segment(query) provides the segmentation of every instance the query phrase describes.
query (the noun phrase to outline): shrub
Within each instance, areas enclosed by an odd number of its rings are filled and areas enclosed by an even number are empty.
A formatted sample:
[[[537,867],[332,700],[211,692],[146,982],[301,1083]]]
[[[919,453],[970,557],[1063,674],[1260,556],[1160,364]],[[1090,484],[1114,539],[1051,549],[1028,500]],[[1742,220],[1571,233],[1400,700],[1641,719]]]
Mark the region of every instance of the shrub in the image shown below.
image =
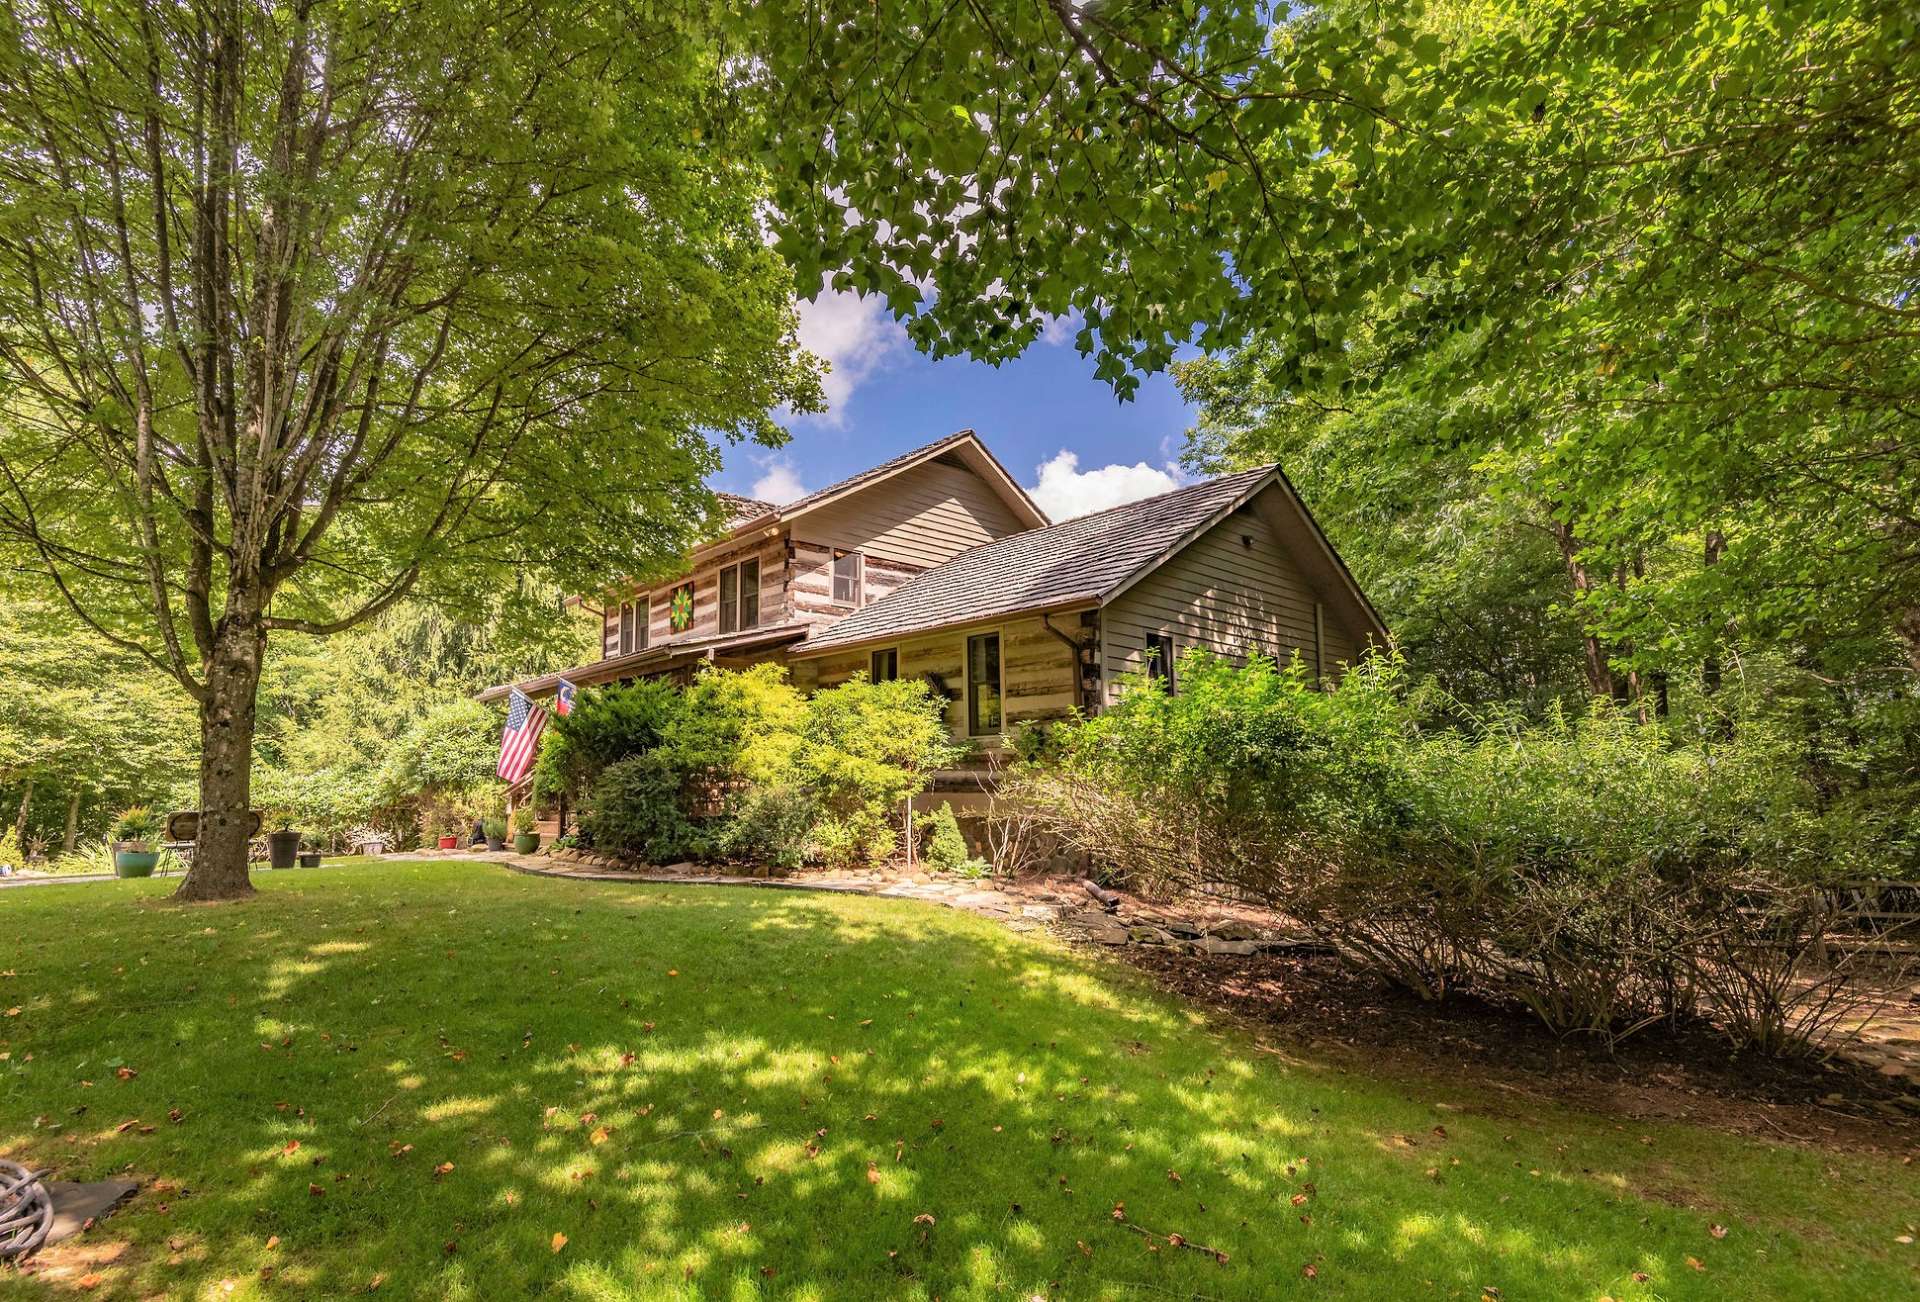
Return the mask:
[[[22,868],[25,864],[25,858],[18,835],[13,825],[9,824],[0,833],[0,864],[12,868]]]
[[[777,867],[794,870],[819,853],[815,838],[822,817],[818,802],[810,791],[788,783],[750,786],[736,795],[713,833],[712,852],[729,859],[756,859]]]
[[[924,856],[926,863],[937,871],[958,871],[970,857],[970,851],[950,804],[944,803],[927,815]]]
[[[643,680],[630,685],[582,689],[569,715],[552,718],[547,726],[533,772],[534,795],[543,802],[562,799],[579,804],[607,765],[658,746],[670,722],[679,714],[683,704],[680,691],[667,680]]]
[[[892,821],[905,802],[925,789],[928,772],[956,763],[965,751],[950,739],[942,704],[922,680],[903,680],[875,683],[858,674],[847,683],[818,693],[807,702],[791,764],[797,780],[815,794],[821,809],[823,857],[830,863],[885,858],[897,844]]]
[[[678,858],[694,847],[694,830],[683,811],[684,776],[671,757],[656,749],[609,764],[596,780],[581,819],[581,830],[594,847],[658,862]]]
[[[1707,1014],[1735,1041],[1775,1053],[1797,1049],[1875,996],[1850,980],[1858,955],[1828,955],[1823,937],[1848,916],[1836,879],[1889,868],[1899,838],[1851,807],[1824,804],[1799,772],[1795,739],[1761,719],[1696,738],[1631,719],[1602,701],[1584,716],[1528,722],[1496,713],[1425,733],[1391,660],[1357,667],[1331,691],[1316,691],[1299,671],[1256,659],[1242,668],[1193,652],[1181,660],[1177,697],[1150,682],[1129,683],[1111,710],[1068,731],[1059,765],[1021,771],[1008,795],[1038,809],[1052,831],[1150,892],[1207,891],[1257,900],[1287,911],[1352,959],[1432,999],[1464,984],[1530,1008],[1551,1029],[1614,1038],[1666,1018]]]
[[[126,808],[117,815],[112,828],[112,840],[122,842],[152,842],[158,840],[162,833],[165,820],[159,812],[147,806],[140,805]]]

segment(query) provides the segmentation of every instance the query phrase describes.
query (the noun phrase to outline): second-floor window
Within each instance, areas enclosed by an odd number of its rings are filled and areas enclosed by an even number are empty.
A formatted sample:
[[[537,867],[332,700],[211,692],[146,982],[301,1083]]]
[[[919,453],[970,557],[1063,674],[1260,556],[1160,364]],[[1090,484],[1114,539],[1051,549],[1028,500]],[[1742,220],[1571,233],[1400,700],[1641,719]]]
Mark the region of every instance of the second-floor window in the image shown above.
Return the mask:
[[[760,561],[755,557],[727,567],[719,571],[719,631],[725,633],[754,628],[758,625],[760,578]]]
[[[621,604],[619,611],[618,652],[622,655],[628,654],[636,650],[636,605],[630,602]]]
[[[862,554],[857,551],[835,549],[833,554],[832,577],[832,599],[835,604],[857,606],[861,604],[861,570]]]

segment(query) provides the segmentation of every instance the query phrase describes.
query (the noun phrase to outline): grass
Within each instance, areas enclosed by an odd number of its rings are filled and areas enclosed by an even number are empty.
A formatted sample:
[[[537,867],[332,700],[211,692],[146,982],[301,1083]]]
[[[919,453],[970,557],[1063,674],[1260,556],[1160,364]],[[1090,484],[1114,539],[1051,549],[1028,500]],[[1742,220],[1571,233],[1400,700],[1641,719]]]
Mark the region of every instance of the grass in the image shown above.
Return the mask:
[[[1920,1256],[1894,1241],[1920,1219],[1920,1181],[1895,1159],[1772,1146],[1667,1124],[1627,1129],[1584,1114],[1539,1111],[1286,1059],[1152,992],[1121,966],[950,909],[807,893],[533,879],[478,862],[392,863],[257,875],[260,897],[240,906],[185,908],[163,902],[171,883],[126,881],[0,892],[0,1022],[0,1153],[80,1180],[130,1172],[150,1185],[85,1241],[128,1245],[96,1274],[95,1297],[334,1296],[379,1286],[381,1296],[1095,1298],[1307,1296],[1504,1298],[1910,1297]],[[0,1275],[0,1293],[51,1297],[67,1286]],[[1178,1234],[1228,1254],[1226,1262],[1129,1229]]]

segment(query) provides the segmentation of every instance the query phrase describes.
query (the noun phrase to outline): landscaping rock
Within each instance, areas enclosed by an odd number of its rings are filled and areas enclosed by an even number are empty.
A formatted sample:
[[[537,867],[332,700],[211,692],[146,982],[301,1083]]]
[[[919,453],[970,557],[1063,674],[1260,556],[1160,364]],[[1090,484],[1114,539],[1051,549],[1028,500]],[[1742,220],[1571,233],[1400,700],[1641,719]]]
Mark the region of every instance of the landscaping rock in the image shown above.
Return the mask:
[[[1201,938],[1194,947],[1197,952],[1210,956],[1226,956],[1245,957],[1254,955],[1260,951],[1260,946],[1252,940],[1222,938],[1210,935]]]
[[[1146,926],[1135,926],[1126,929],[1132,943],[1151,945],[1165,945],[1173,939],[1165,932],[1156,927]]]
[[[1251,924],[1239,918],[1223,918],[1215,921],[1206,927],[1206,935],[1219,940],[1232,942],[1253,941],[1259,939],[1259,930]]]

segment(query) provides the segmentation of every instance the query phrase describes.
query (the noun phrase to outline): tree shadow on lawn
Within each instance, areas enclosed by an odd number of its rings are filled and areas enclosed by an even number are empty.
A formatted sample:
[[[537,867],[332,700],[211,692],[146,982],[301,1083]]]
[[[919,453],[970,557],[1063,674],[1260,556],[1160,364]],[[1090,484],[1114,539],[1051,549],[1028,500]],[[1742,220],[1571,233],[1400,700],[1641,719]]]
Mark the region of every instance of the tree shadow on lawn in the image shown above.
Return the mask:
[[[1862,1164],[1824,1171],[1818,1155],[1675,1131],[1657,1146],[1573,1113],[1520,1122],[1438,1110],[1383,1082],[1281,1060],[1158,995],[1127,971],[968,915],[904,901],[531,879],[476,865],[416,864],[375,875],[265,879],[256,902],[217,910],[162,906],[129,889],[41,901],[0,921],[10,969],[0,1004],[25,1007],[0,1033],[0,1152],[83,1179],[129,1170],[156,1184],[93,1235],[126,1238],[132,1249],[102,1282],[133,1297],[381,1291],[402,1296],[1136,1296],[1265,1297],[1311,1284],[1358,1296],[1569,1296],[1886,1295],[1912,1285],[1912,1266],[1886,1251],[1920,1200],[1861,1193],[1901,1180]],[[1708,1214],[1635,1191],[1680,1182],[1732,1200]],[[1834,1240],[1851,1217],[1874,1250]]]

